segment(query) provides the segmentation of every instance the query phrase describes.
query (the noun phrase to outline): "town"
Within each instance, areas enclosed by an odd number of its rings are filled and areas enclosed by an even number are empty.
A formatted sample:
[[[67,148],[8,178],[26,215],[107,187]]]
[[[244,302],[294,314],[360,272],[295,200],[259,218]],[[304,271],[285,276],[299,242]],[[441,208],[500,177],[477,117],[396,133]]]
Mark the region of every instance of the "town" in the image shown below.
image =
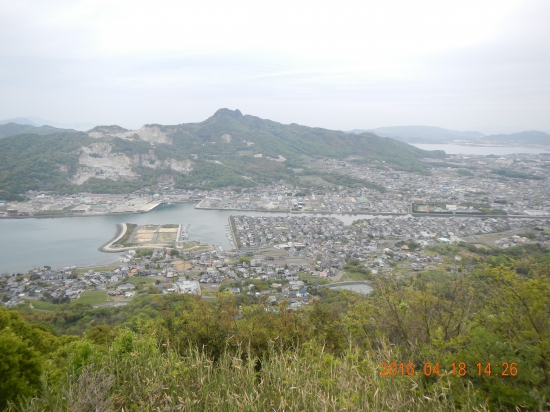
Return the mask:
[[[429,167],[424,173],[399,171],[378,163],[376,167],[357,164],[351,160],[309,159],[303,169],[297,170],[299,185],[282,182],[245,189],[183,190],[165,182],[157,187],[140,190],[128,195],[98,194],[83,193],[63,196],[48,192],[29,192],[25,202],[8,202],[0,199],[0,218],[83,216],[124,213],[147,213],[162,204],[189,202],[196,203],[196,208],[248,211],[261,211],[303,213],[323,213],[382,214],[405,215],[412,213],[432,213],[550,217],[550,193],[546,187],[550,169],[550,156],[543,154],[516,154],[503,156],[450,155],[445,159],[424,159]],[[341,176],[351,179],[351,183],[346,186],[324,181],[320,173],[329,173],[333,176]]]
[[[402,279],[416,272],[440,270],[456,270],[462,256],[442,253],[440,248],[449,245],[471,245],[484,248],[508,248],[523,244],[549,244],[550,193],[545,186],[550,172],[550,156],[517,154],[504,156],[450,156],[445,160],[426,159],[430,166],[429,173],[400,172],[381,165],[370,167],[349,161],[310,158],[305,167],[310,173],[299,176],[300,186],[283,182],[242,190],[237,189],[183,190],[164,184],[125,195],[93,194],[86,193],[63,196],[47,192],[29,192],[25,202],[0,202],[0,216],[6,218],[80,216],[122,213],[146,213],[163,204],[193,202],[197,209],[235,210],[224,228],[231,245],[230,250],[188,239],[186,228],[178,224],[136,226],[124,224],[128,234],[120,233],[117,244],[105,247],[104,251],[121,253],[116,264],[99,268],[34,268],[27,273],[5,274],[0,279],[1,300],[4,306],[30,305],[37,308],[78,299],[98,307],[105,305],[122,305],[138,294],[194,293],[210,300],[223,291],[273,303],[287,301],[292,308],[308,304],[318,288],[349,282],[364,282],[380,273]],[[322,179],[319,171],[352,179],[347,186],[333,184]],[[355,214],[357,219],[349,226],[336,217],[342,214]],[[282,215],[248,216],[253,211],[286,213]],[[368,181],[369,185],[353,184]]]
[[[227,252],[220,247],[171,235],[171,246],[149,248],[137,238],[138,247],[122,249],[117,263],[108,267],[87,269],[68,267],[57,269],[46,267],[0,277],[0,290],[3,294],[2,304],[9,307],[26,304],[33,308],[50,307],[54,304],[79,299],[99,307],[106,305],[123,305],[136,295],[149,294],[194,293],[208,299],[223,291],[245,295],[253,299],[263,299],[272,304],[286,300],[291,308],[306,305],[311,301],[311,296],[319,287],[363,283],[371,276],[382,274],[403,278],[420,271],[441,271],[456,270],[461,257],[457,255],[447,256],[438,252],[438,247],[454,244],[472,244],[476,247],[491,247],[506,248],[525,243],[550,244],[549,220],[466,217],[439,217],[383,216],[357,220],[347,226],[335,217],[295,215],[291,216],[255,217],[239,215],[229,217],[228,229],[237,247]],[[163,230],[155,226],[134,229],[134,238],[148,230],[152,232]],[[164,225],[166,231],[181,231],[181,225]],[[151,235],[150,239],[158,247],[158,241]]]
[[[239,194],[225,190],[216,190],[200,193],[203,199],[196,207],[216,209],[322,213],[386,214],[405,215],[412,212],[420,213],[425,212],[460,214],[504,214],[512,216],[550,216],[550,195],[545,184],[550,172],[550,156],[545,155],[518,154],[499,157],[451,155],[445,160],[426,159],[430,166],[430,175],[394,170],[388,167],[371,167],[351,162],[327,159],[312,159],[308,166],[311,171],[319,170],[349,177],[358,181],[368,181],[376,187],[363,187],[358,183],[352,188],[331,184],[313,175],[300,176],[300,181],[310,186],[297,187],[281,183]],[[177,199],[177,192],[168,192],[167,197]]]

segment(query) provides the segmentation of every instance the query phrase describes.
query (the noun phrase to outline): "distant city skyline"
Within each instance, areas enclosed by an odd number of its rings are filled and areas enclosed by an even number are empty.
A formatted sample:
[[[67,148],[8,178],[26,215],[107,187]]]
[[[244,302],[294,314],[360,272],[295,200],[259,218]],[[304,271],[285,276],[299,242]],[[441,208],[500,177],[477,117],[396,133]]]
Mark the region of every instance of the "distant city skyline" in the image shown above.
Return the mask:
[[[337,130],[370,129],[387,126],[427,125],[460,131],[478,131],[488,134],[535,130],[550,132],[550,13],[550,2],[540,0],[378,1],[365,3],[354,1],[282,1],[268,5],[241,0],[229,3],[216,0],[198,2],[150,1],[91,2],[56,0],[44,4],[25,0],[17,2],[0,1],[0,88],[2,92],[0,120],[18,117],[36,117],[60,124],[116,124],[133,130],[147,123],[176,124],[203,121],[221,107],[275,121]]]

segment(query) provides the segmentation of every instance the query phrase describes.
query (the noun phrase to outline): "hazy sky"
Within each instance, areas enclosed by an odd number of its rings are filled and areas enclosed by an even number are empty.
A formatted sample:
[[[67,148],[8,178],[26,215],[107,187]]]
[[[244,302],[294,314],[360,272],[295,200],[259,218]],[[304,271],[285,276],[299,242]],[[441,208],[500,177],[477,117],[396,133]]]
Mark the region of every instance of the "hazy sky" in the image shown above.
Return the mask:
[[[489,133],[528,130],[550,131],[550,0],[421,0],[257,1],[71,0],[0,0],[0,119],[33,115],[64,123],[87,122],[136,128],[146,123],[172,124],[203,121],[222,106],[276,121],[345,130],[400,125],[434,125],[459,130],[478,130]]]

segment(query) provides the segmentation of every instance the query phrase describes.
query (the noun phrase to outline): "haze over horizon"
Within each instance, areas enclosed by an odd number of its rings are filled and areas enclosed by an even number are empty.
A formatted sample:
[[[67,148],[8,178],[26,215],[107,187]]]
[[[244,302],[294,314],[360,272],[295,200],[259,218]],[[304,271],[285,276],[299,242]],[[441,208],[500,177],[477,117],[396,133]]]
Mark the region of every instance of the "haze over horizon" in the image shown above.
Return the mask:
[[[550,132],[550,27],[546,24],[550,16],[550,3],[538,0],[464,1],[439,2],[430,0],[411,2],[399,0],[363,4],[350,0],[342,2],[284,1],[266,5],[240,0],[234,2],[208,1],[184,3],[169,1],[108,2],[56,1],[40,4],[30,1],[10,2],[0,0],[0,51],[2,58],[0,85],[4,97],[0,106],[0,119],[33,116],[64,124],[84,123],[113,124],[135,129],[146,123],[175,124],[204,121],[222,106],[279,122],[342,130],[408,125],[427,125],[462,131],[474,130],[489,134],[536,130]]]

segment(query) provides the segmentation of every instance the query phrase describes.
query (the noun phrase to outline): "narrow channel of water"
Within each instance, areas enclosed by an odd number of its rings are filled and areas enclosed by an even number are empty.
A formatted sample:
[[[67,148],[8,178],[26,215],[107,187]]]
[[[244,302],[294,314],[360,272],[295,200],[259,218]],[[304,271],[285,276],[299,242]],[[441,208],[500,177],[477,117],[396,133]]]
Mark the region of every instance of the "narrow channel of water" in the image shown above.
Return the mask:
[[[478,155],[495,155],[499,156],[524,153],[529,154],[533,154],[550,153],[550,148],[544,149],[543,148],[511,146],[469,146],[453,144],[423,144],[413,143],[411,145],[424,150],[442,150],[449,154]]]
[[[197,240],[220,245],[225,249],[230,249],[230,244],[225,233],[225,226],[230,215],[271,216],[287,216],[289,213],[249,212],[222,210],[207,210],[195,209],[193,204],[186,203],[175,205],[162,205],[147,214],[128,214],[87,217],[32,219],[0,219],[0,273],[25,272],[32,268],[47,265],[56,268],[75,265],[82,266],[108,264],[118,259],[118,254],[99,253],[98,248],[113,237],[116,231],[116,224],[124,222],[139,224],[190,224],[189,233],[190,240]],[[334,215],[324,214],[315,216],[335,217],[350,225],[355,219],[372,217],[365,215]],[[292,216],[311,215],[309,214],[293,214]]]

